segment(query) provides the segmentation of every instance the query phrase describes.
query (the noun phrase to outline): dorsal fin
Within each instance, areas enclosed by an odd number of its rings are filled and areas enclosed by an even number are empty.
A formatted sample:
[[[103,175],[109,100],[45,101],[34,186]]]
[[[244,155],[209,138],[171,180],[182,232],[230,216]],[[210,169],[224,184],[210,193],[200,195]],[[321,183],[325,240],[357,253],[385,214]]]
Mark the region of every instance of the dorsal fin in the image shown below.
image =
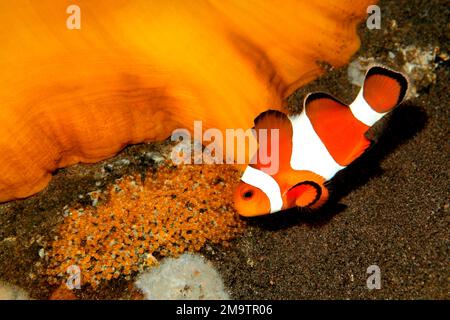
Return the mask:
[[[330,154],[337,163],[342,166],[346,166],[361,155],[371,142],[363,135],[370,128],[356,119],[347,105],[344,104],[330,95],[322,92],[308,94],[304,101],[304,109],[315,131],[322,141]]]
[[[274,160],[276,160],[270,151],[272,150],[276,150],[277,148],[272,148],[271,143],[272,138],[271,129],[278,129],[278,169],[277,172],[268,173],[272,175],[276,175],[280,171],[288,168],[292,151],[292,125],[286,114],[280,111],[274,110],[268,110],[257,116],[254,121],[255,125],[254,127],[259,145],[258,152],[258,157],[255,164],[252,166],[258,169],[263,169],[268,166],[261,162],[259,155],[261,154],[270,156]],[[261,129],[267,130],[267,143],[262,143],[259,141],[261,136]]]
[[[257,129],[262,129],[279,128],[285,126],[288,122],[289,124],[289,120],[286,114],[280,111],[276,110],[269,109],[269,110],[263,112],[258,115],[254,120],[254,128]]]

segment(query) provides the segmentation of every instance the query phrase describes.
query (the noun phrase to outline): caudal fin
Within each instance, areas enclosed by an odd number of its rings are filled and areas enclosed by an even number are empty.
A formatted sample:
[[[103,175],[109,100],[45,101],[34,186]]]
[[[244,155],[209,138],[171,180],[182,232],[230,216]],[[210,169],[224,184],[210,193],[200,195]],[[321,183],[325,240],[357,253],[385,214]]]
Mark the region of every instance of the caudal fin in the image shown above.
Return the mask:
[[[408,82],[404,75],[386,68],[377,66],[371,68],[367,71],[363,87],[363,97],[375,112],[382,113],[388,112],[401,103],[405,96],[408,88]]]
[[[367,126],[370,127],[376,122],[382,118],[386,113],[390,111],[402,102],[406,94],[408,86],[408,82],[405,76],[400,73],[391,70],[380,66],[371,67],[367,72],[363,86],[354,102],[349,106],[354,117]]]

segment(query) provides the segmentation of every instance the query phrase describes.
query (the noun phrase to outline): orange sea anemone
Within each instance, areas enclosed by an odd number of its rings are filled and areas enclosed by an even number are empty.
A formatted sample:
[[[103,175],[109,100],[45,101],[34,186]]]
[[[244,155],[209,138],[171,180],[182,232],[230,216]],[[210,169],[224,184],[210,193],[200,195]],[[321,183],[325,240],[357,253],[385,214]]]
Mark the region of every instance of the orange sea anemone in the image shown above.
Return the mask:
[[[94,0],[80,2],[81,30],[71,30],[66,27],[68,1],[52,0],[33,1],[19,0],[13,3],[0,2],[0,102],[0,202],[29,196],[43,189],[48,183],[55,169],[79,162],[95,162],[113,155],[128,144],[167,138],[175,128],[192,126],[193,120],[203,120],[205,128],[248,128],[257,114],[269,108],[281,108],[285,97],[295,89],[324,72],[321,62],[337,67],[344,65],[359,46],[355,25],[365,16],[367,6],[372,0],[360,0],[214,1],[110,1]]]

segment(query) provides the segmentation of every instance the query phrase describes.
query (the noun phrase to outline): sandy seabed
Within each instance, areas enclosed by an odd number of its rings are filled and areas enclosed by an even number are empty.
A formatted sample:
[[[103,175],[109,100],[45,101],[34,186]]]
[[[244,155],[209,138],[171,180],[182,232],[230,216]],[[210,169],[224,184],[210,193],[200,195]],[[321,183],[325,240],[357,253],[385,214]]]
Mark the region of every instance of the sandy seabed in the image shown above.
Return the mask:
[[[250,220],[243,235],[234,240],[230,248],[226,249],[219,246],[208,246],[201,252],[215,265],[232,297],[236,299],[326,299],[334,298],[383,299],[448,298],[448,222],[449,200],[448,178],[449,80],[449,62],[436,58],[434,71],[436,80],[417,84],[417,96],[410,99],[374,128],[371,133],[377,143],[364,156],[335,178],[332,184],[332,199],[326,207],[314,213],[291,212]],[[165,149],[163,143],[131,146],[114,158],[94,165],[79,165],[58,171],[48,189],[38,195],[28,199],[0,205],[0,279],[21,287],[34,298],[48,298],[54,287],[49,287],[36,271],[43,263],[37,253],[51,241],[58,225],[63,219],[64,206],[76,204],[87,205],[91,199],[80,199],[78,195],[102,188],[121,176],[147,170],[151,165],[144,155],[151,151]],[[448,53],[450,28],[446,1],[404,1],[381,1],[382,25],[381,30],[369,30],[363,25],[359,29],[362,45],[354,58],[370,58],[398,69],[405,64],[399,52],[408,46]],[[289,98],[289,107],[293,110],[298,109],[305,95],[312,91],[327,91],[349,103],[359,89],[349,82],[346,67],[338,70],[330,70],[327,75],[300,89]],[[87,289],[77,293],[78,298],[131,298],[133,293],[127,281],[118,279],[112,281],[96,290]],[[381,268],[381,290],[367,290],[367,268],[374,264]],[[110,168],[105,175],[97,176],[101,168]]]

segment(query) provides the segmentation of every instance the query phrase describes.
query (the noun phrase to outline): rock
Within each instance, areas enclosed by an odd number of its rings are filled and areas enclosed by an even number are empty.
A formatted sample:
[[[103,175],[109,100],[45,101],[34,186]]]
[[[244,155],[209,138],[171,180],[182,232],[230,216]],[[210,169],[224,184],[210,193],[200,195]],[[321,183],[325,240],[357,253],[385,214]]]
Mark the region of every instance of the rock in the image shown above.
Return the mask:
[[[143,292],[145,299],[151,300],[170,299],[168,300],[179,299],[199,300],[210,299],[229,299],[229,295],[225,290],[221,277],[211,264],[198,254],[184,254],[177,258],[165,258],[159,266],[151,268],[150,271],[141,274],[135,282],[135,286]]]

